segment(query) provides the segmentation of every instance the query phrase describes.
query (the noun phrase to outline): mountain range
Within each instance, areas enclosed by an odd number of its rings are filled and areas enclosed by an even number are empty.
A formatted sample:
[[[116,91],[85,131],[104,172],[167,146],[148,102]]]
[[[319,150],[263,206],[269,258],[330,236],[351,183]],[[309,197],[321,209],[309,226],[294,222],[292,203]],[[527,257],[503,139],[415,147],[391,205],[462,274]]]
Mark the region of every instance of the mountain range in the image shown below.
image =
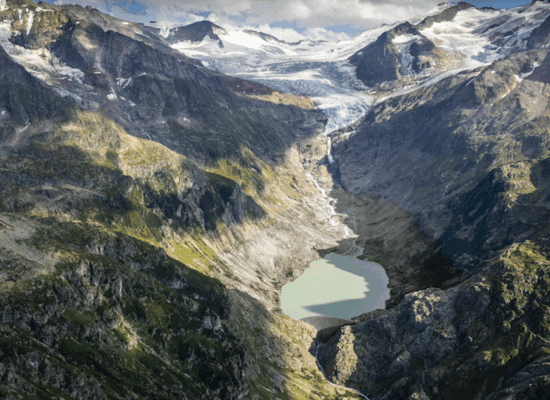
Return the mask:
[[[541,0],[513,9],[477,8],[466,3],[440,5],[422,18],[365,31],[353,39],[337,42],[311,40],[289,43],[260,31],[225,29],[207,21],[170,29],[119,20],[89,7],[16,0],[0,0],[0,397],[8,399],[358,399],[547,399],[550,393],[550,3]],[[360,257],[381,263],[388,275],[391,296],[384,309],[360,315],[319,343],[313,326],[290,318],[281,311],[281,288],[330,251],[344,254],[357,244],[364,249]]]

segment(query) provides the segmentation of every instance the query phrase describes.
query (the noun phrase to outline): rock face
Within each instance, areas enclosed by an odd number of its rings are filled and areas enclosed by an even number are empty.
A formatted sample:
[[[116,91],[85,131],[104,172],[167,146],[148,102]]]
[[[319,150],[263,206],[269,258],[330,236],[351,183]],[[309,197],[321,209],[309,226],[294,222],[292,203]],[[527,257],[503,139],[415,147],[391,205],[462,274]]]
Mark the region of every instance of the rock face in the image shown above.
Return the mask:
[[[495,237],[492,229],[506,217],[493,207],[501,202],[503,212],[521,206],[520,191],[536,190],[529,181],[531,163],[525,164],[522,157],[508,158],[509,164],[502,163],[503,157],[510,157],[510,149],[517,145],[521,146],[523,154],[530,159],[543,159],[547,149],[547,125],[537,122],[545,119],[546,101],[544,95],[546,87],[535,74],[522,81],[516,80],[521,71],[546,59],[546,51],[513,55],[475,73],[459,74],[434,86],[378,104],[358,128],[356,134],[335,147],[335,157],[338,161],[340,182],[348,191],[381,195],[397,203],[406,210],[418,212],[417,222],[436,238],[447,237],[455,241],[461,237],[482,247],[487,238],[473,237],[457,226],[464,221],[482,232],[479,222],[483,218],[489,226],[483,231]],[[452,219],[454,224],[453,233],[445,232]],[[516,231],[508,236],[508,242],[520,233]],[[412,194],[403,199],[402,192]],[[449,250],[448,256],[459,254]]]
[[[531,271],[542,271],[548,262],[541,242],[513,246],[491,262],[487,262],[483,270],[454,288],[443,291],[434,289],[408,294],[395,309],[358,317],[358,324],[342,331],[319,351],[321,361],[335,382],[346,383],[381,399],[402,398],[423,395],[429,398],[458,398],[469,397],[504,398],[510,394],[517,398],[537,398],[549,384],[547,372],[539,367],[547,363],[547,326],[538,322],[545,319],[546,311],[540,308],[539,298],[547,292],[548,276],[543,273],[535,279]],[[340,359],[354,359],[358,360],[342,369]],[[382,391],[371,383],[385,381]],[[520,300],[516,293],[523,293]],[[542,269],[534,267],[537,262]]]
[[[372,87],[385,83],[398,80],[403,76],[421,73],[434,67],[436,63],[441,63],[445,57],[433,42],[422,34],[422,30],[432,27],[434,23],[448,22],[453,20],[459,12],[474,7],[469,4],[462,2],[455,6],[448,8],[436,15],[425,18],[422,22],[413,27],[408,21],[385,32],[374,42],[368,45],[355,54],[349,59],[350,63],[356,66],[357,77],[366,85]]]
[[[66,225],[51,224],[47,226],[33,223],[35,229],[28,238],[40,242],[49,237],[46,252],[64,247],[64,253],[73,257],[63,270],[58,263],[54,270],[58,280],[52,281],[47,275],[32,277],[17,276],[26,260],[12,258],[6,282],[31,282],[35,289],[30,295],[26,288],[3,284],[1,334],[3,342],[0,366],[2,377],[1,393],[11,399],[18,392],[52,399],[57,393],[65,393],[75,398],[107,398],[133,396],[154,397],[169,395],[179,398],[239,398],[246,390],[247,355],[245,350],[232,333],[228,323],[229,303],[219,284],[173,260],[161,251],[127,236],[107,237],[85,225],[70,223]],[[21,221],[1,217],[9,232],[11,224],[20,225]]]
[[[179,42],[183,41],[200,42],[207,37],[213,40],[219,41],[220,47],[223,47],[223,43],[220,37],[226,34],[225,30],[221,27],[209,21],[200,21],[186,26],[170,29],[169,33],[166,40],[170,42]]]
[[[453,71],[468,70],[487,62],[512,53],[524,51],[526,45],[539,49],[543,48],[547,29],[543,19],[547,16],[547,10],[533,3],[513,12],[499,13],[490,8],[478,9],[467,3],[461,2],[454,6],[445,8],[440,12],[427,17],[417,24],[403,23],[384,32],[374,41],[349,58],[349,62],[355,66],[357,77],[374,91],[391,93],[397,90],[420,84],[427,84],[441,74],[448,76]],[[465,45],[470,40],[471,46]],[[525,11],[529,15],[522,15]]]
[[[79,213],[94,209],[107,218],[110,212],[129,217],[139,203],[173,216],[179,206],[185,216],[176,223],[182,227],[212,230],[218,221],[231,225],[240,222],[252,208],[235,182],[185,166],[185,160],[159,147],[151,149],[168,162],[172,157],[174,170],[157,165],[145,156],[147,147],[126,135],[113,123],[82,111],[39,82],[0,50],[3,72],[1,107],[7,111],[10,124],[2,123],[2,169],[2,263],[1,332],[3,344],[0,365],[3,395],[10,399],[17,393],[48,397],[64,392],[75,398],[108,398],[123,392],[149,397],[171,394],[177,398],[237,398],[248,390],[243,375],[247,368],[245,351],[229,328],[229,302],[220,283],[190,269],[167,255],[165,251],[128,235],[91,225],[89,219],[77,217]],[[27,223],[26,212],[38,208],[54,213],[68,213],[73,215],[65,225],[53,215],[39,217]],[[132,220],[148,230],[160,220],[153,213],[142,210],[140,218]],[[138,190],[143,199],[134,204],[114,187]],[[37,126],[25,136],[24,129],[9,127],[20,123]],[[92,130],[83,141],[81,136],[84,125]],[[110,378],[107,384],[92,370]],[[157,190],[159,183],[172,194]],[[27,240],[27,245],[18,245],[16,240]],[[196,208],[194,215],[186,211],[188,207]],[[47,119],[55,128],[42,125]],[[147,174],[160,174],[149,180]],[[163,374],[162,382],[154,377]]]
[[[527,43],[527,49],[538,49],[547,47],[548,39],[550,35],[550,16],[549,19],[546,19],[543,24],[534,30],[529,37]]]
[[[442,260],[451,260],[455,272],[436,287],[408,293],[390,309],[358,317],[355,325],[344,329],[319,350],[321,364],[334,382],[351,386],[378,399],[437,398],[545,398],[550,382],[544,366],[548,363],[547,301],[544,296],[548,289],[548,227],[549,209],[546,177],[549,137],[546,69],[547,49],[538,49],[510,55],[476,71],[458,74],[437,84],[378,104],[347,140],[336,141],[333,153],[339,167],[334,174],[347,192],[387,198],[411,213],[411,218],[440,248]],[[363,235],[366,249],[383,247],[392,236],[383,233],[373,240],[370,231]],[[417,265],[416,255],[411,254],[409,263]]]
[[[426,61],[426,57],[434,56],[434,52],[435,47],[434,43],[424,36],[413,26],[410,23],[406,22],[382,34],[378,39],[361,50],[350,58],[350,63],[356,66],[357,77],[366,85],[371,87],[385,82],[398,80],[403,75],[415,73],[417,74],[431,67],[431,63]],[[393,40],[400,37],[406,37],[406,40],[411,42],[400,51]]]
[[[88,20],[94,20],[93,16],[88,18],[84,10],[78,8],[75,14],[70,8],[61,35],[49,44],[53,57],[70,67],[80,75],[78,79],[69,80],[62,77],[60,82],[66,96],[76,98],[82,107],[105,113],[119,123],[133,135],[147,139],[151,138],[202,163],[209,163],[224,157],[235,156],[243,145],[266,157],[281,156],[296,135],[307,134],[311,125],[322,121],[322,113],[306,112],[297,107],[280,107],[273,104],[242,97],[229,89],[226,78],[210,71],[164,45],[154,42],[137,40],[125,34],[125,30],[107,30]],[[259,111],[251,115],[238,111],[254,109]],[[287,123],[293,123],[296,129],[289,131]],[[42,33],[31,31],[30,39]],[[106,27],[112,28],[112,24],[102,23]],[[185,142],[179,139],[185,135]]]
[[[22,125],[35,122],[48,118],[63,118],[66,114],[67,102],[54,94],[49,88],[28,74],[24,68],[12,60],[2,47],[0,49],[0,78],[4,83],[0,89],[0,101],[1,107],[9,113],[13,122]],[[0,129],[4,130],[6,129],[4,124]]]

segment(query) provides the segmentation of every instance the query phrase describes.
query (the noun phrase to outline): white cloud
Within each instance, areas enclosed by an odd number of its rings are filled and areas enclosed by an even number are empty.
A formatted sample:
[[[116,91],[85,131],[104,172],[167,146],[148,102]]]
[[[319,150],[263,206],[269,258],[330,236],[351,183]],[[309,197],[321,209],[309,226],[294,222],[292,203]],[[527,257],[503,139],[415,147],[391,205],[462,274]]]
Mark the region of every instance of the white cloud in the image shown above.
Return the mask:
[[[346,40],[350,38],[346,33],[340,32],[335,32],[322,28],[308,28],[304,31],[303,35],[309,38],[316,39],[322,39],[330,41],[335,41]]]
[[[336,25],[348,25],[357,29],[365,29],[385,23],[391,23],[402,20],[406,20],[420,13],[426,13],[441,0],[336,0],[188,0],[135,0],[136,2],[147,5],[148,16],[159,20],[184,18],[188,13],[207,12],[212,12],[218,15],[226,15],[255,25],[280,21],[296,22],[299,27],[328,27]],[[56,0],[66,3],[78,3],[95,7],[101,10],[112,9],[113,13],[125,15],[124,8],[128,8],[133,0]]]
[[[276,37],[281,40],[289,42],[296,42],[304,39],[307,35],[305,36],[299,33],[295,30],[291,28],[272,27],[268,24],[262,24],[257,26],[251,26],[249,29],[255,30],[269,34]]]

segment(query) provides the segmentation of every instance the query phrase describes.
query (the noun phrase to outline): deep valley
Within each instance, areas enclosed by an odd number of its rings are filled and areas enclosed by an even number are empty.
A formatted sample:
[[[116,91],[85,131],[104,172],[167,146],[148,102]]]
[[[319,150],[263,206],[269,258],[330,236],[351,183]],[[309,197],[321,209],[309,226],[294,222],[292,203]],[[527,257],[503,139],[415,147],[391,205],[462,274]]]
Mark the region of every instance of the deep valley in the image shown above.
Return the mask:
[[[424,19],[371,29],[348,41],[288,43],[261,32],[234,32],[208,22],[164,32],[153,25],[125,22],[89,7],[35,3],[29,0],[1,0],[0,5],[0,397],[8,399],[354,399],[482,399],[501,400],[550,398],[550,54],[550,3],[539,1],[514,9],[478,9],[465,3],[441,5]],[[320,339],[313,325],[286,316],[281,307],[282,286],[297,279],[311,263],[331,253],[345,254],[360,248],[359,258],[379,263],[388,275],[390,294],[384,309],[361,313]]]

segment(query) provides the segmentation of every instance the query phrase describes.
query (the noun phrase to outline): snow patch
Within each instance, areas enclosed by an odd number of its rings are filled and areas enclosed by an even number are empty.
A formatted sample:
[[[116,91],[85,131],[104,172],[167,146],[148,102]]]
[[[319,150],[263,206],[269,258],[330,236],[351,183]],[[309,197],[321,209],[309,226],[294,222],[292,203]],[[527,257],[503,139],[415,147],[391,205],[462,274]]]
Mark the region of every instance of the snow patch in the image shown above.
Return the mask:
[[[2,116],[4,116],[6,113],[5,109],[4,111],[3,109],[0,114]]]
[[[113,89],[111,87],[111,93],[107,95],[107,99],[109,99],[109,100],[113,101],[117,100],[117,96]]]
[[[132,80],[132,78],[118,78],[116,79],[118,87],[122,89],[126,88],[131,82]]]
[[[0,0],[0,12],[4,11],[8,9],[10,8],[7,5],[7,1],[5,0]]]
[[[522,80],[528,77],[533,74],[533,73],[540,65],[540,63],[536,62],[533,66],[531,72],[521,73],[516,77],[520,80]]]
[[[164,38],[167,39],[170,34],[170,27],[167,25],[163,25],[160,30],[159,34]]]
[[[58,87],[53,87],[52,89],[59,95],[62,97],[67,98],[71,98],[77,102],[78,103],[82,103],[82,98],[79,96],[65,89]]]
[[[21,65],[32,75],[50,85],[57,85],[60,79],[74,80],[81,82],[85,74],[81,70],[66,66],[62,63],[46,49],[31,50],[11,43],[9,39],[11,35],[11,27],[9,22],[4,22],[0,24],[0,45],[17,63]]]
[[[496,47],[492,45],[488,37],[483,36],[474,33],[476,27],[494,17],[493,13],[480,11],[476,9],[463,10],[459,12],[453,21],[434,23],[432,27],[428,28],[422,30],[422,34],[435,43],[441,43],[438,47],[446,51],[450,54],[461,54],[464,58],[462,67],[470,69],[489,64],[499,58]]]
[[[344,138],[348,138],[349,137],[357,132],[356,130],[352,130],[354,131],[347,132],[342,134],[340,137]]]
[[[32,10],[30,10],[28,11],[27,30],[27,36],[29,36],[33,25],[35,14]]]
[[[329,136],[327,136],[327,157],[330,165],[331,164],[334,162],[334,159],[331,153],[332,148],[332,144],[331,137]]]
[[[393,38],[392,42],[394,45],[401,44],[407,44],[421,39],[421,37],[417,35],[407,34],[402,34],[404,35],[399,35]]]
[[[417,41],[423,39],[417,35],[406,34],[404,35],[400,35],[395,37],[392,42],[397,49],[401,54],[401,60],[402,66],[401,73],[404,75],[413,75],[412,65],[414,58],[410,53],[410,49],[411,45]]]
[[[501,100],[507,97],[512,91],[516,86],[517,84],[522,82],[522,78],[519,77],[521,76],[515,75],[514,74],[515,80],[515,81],[512,86],[512,87],[507,90],[505,94],[501,97]]]

